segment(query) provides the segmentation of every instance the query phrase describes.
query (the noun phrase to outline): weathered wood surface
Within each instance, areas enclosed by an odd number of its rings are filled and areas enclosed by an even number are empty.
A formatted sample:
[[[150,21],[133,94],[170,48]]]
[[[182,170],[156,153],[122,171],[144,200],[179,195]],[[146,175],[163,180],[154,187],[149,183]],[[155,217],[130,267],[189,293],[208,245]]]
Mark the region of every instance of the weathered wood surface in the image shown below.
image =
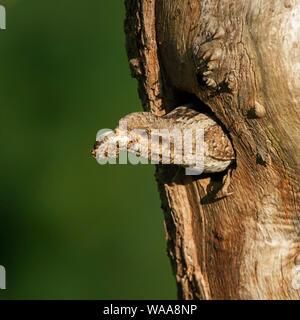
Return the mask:
[[[157,178],[164,211],[169,254],[178,285],[179,298],[188,299],[299,299],[300,291],[292,288],[293,269],[300,250],[299,170],[300,138],[300,0],[283,1],[279,0],[208,0],[125,0],[127,13],[125,24],[127,40],[127,50],[132,73],[139,81],[139,92],[144,108],[156,114],[161,115],[181,104],[194,100],[209,107],[228,130],[237,156],[236,167],[232,174],[230,189],[234,194],[228,198],[216,199],[215,195],[222,183],[222,174],[213,174],[194,178],[181,176],[175,184],[170,178],[172,168],[158,167]]]

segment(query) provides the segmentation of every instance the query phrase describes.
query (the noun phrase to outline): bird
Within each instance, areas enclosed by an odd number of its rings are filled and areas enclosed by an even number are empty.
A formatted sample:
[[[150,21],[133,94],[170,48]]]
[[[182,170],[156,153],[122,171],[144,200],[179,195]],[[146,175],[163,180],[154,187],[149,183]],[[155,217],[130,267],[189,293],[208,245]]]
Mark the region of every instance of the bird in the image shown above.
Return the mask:
[[[161,116],[156,115],[150,112],[137,112],[131,113],[120,119],[119,123],[116,129],[98,137],[95,143],[92,151],[92,155],[99,160],[108,157],[117,158],[120,151],[126,151],[149,160],[153,163],[164,164],[176,164],[185,168],[193,169],[202,173],[210,173],[221,172],[227,170],[235,160],[235,153],[230,139],[216,118],[212,113],[202,113],[197,111],[189,105],[184,105],[177,107],[168,114]],[[201,147],[202,153],[202,158],[197,162],[197,155],[201,156],[201,153],[197,154],[197,146],[201,138],[203,139]],[[196,134],[203,131],[203,135]]]

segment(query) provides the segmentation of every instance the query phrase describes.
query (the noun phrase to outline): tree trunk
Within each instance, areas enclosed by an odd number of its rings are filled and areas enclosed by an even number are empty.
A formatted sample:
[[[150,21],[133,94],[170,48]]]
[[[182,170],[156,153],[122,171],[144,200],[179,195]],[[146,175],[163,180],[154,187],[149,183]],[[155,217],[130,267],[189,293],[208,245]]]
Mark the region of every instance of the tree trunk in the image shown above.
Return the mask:
[[[194,101],[210,108],[226,129],[232,141],[236,155],[236,166],[232,173],[229,190],[233,195],[223,198],[216,198],[213,190],[217,190],[222,182],[223,174],[209,174],[194,177],[184,176],[174,182],[170,179],[172,166],[158,166],[156,174],[164,212],[169,255],[178,286],[178,296],[182,299],[299,299],[300,291],[295,280],[300,251],[299,235],[300,227],[299,203],[300,99],[300,0],[147,0],[125,0],[127,13],[125,24],[128,56],[133,76],[139,81],[139,92],[144,108],[158,115],[162,115],[180,105]]]

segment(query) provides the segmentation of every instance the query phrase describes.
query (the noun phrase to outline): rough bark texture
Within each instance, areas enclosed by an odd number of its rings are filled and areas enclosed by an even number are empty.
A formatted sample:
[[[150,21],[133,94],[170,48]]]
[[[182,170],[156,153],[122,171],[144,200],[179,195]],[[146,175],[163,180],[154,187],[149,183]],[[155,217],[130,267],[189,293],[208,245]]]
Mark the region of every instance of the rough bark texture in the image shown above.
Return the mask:
[[[161,115],[183,103],[194,101],[211,109],[229,132],[236,154],[236,167],[232,174],[230,190],[234,195],[221,199],[215,199],[215,190],[220,187],[223,175],[215,174],[191,178],[183,176],[175,183],[170,181],[171,167],[157,167],[157,178],[164,212],[169,254],[178,285],[179,298],[190,299],[299,299],[300,291],[292,288],[293,269],[299,260],[300,248],[299,174],[300,132],[300,0],[205,0],[125,0],[127,13],[125,24],[128,55],[133,75],[139,81],[139,92],[144,108],[156,114]]]

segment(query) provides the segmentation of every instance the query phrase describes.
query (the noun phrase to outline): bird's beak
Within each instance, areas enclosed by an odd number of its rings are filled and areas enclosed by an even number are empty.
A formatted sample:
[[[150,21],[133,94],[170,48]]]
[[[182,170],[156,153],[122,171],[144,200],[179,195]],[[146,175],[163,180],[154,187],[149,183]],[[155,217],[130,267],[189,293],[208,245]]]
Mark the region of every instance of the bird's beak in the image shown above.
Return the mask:
[[[97,140],[94,144],[93,149],[91,151],[92,156],[95,158],[96,158],[97,152],[97,150],[101,143],[98,141]]]

